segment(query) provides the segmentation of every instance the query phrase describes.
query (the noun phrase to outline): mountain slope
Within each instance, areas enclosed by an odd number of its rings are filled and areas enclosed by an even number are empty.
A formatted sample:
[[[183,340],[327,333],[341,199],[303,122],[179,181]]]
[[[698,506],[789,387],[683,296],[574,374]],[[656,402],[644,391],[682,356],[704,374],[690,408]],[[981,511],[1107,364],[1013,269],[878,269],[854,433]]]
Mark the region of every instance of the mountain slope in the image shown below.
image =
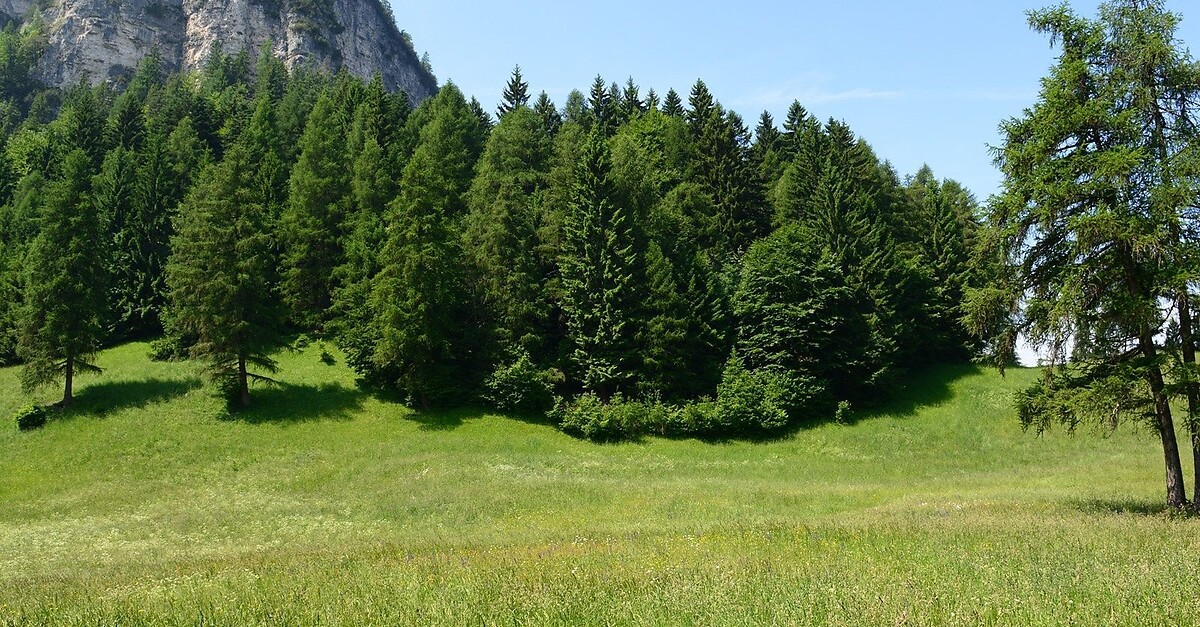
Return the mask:
[[[73,84],[86,76],[90,81],[119,80],[133,71],[144,56],[157,48],[168,70],[189,70],[198,67],[218,43],[227,54],[247,49],[253,54],[268,41],[273,52],[291,67],[310,64],[332,70],[344,69],[365,79],[379,73],[389,89],[406,91],[416,103],[432,95],[438,89],[434,78],[424,67],[379,0],[121,0],[55,0],[40,12],[48,33],[48,47],[39,67],[40,78],[50,85]],[[0,13],[10,18],[30,17],[36,9],[32,0],[0,0]]]

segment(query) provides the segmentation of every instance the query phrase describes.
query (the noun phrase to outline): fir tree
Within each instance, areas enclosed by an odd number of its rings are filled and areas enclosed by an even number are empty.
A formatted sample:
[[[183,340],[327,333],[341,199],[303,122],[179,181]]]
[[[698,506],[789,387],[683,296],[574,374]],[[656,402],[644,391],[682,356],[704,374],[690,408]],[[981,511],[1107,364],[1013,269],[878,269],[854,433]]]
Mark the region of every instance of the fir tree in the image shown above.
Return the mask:
[[[557,132],[563,121],[562,117],[556,109],[546,92],[542,91],[534,105],[533,109],[541,121],[542,129],[545,134],[549,137],[553,137]]]
[[[420,129],[420,142],[404,169],[399,196],[388,206],[386,241],[381,252],[380,267],[370,299],[379,341],[372,360],[377,369],[396,373],[394,384],[421,406],[443,401],[461,392],[469,380],[464,362],[470,358],[472,350],[458,239],[452,229],[463,210],[462,198],[470,183],[470,175],[477,153],[479,118],[454,84],[447,84],[426,107],[431,121]]]
[[[686,115],[682,100],[679,94],[673,88],[668,90],[663,102],[662,111],[667,116],[678,118],[682,118]]]
[[[350,194],[347,148],[348,125],[336,107],[331,93],[327,91],[317,101],[302,139],[300,156],[291,176],[288,203],[280,219],[280,237],[283,248],[281,292],[285,303],[290,309],[292,321],[299,327],[307,329],[319,328],[326,319],[326,313],[332,303],[334,269],[343,263],[342,245],[344,224],[348,218]]]

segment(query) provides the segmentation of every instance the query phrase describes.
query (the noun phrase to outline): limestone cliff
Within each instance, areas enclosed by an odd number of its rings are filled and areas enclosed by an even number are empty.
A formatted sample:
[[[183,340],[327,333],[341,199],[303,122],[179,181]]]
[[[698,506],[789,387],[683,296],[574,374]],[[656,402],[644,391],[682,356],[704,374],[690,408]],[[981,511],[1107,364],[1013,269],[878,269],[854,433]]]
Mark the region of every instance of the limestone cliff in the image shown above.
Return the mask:
[[[270,42],[274,53],[292,67],[306,63],[332,70],[343,68],[366,79],[378,73],[390,89],[404,89],[417,103],[436,92],[436,81],[422,65],[379,0],[40,0],[0,0],[0,13],[11,18],[28,17],[40,10],[50,43],[39,67],[41,78],[50,85],[71,84],[86,76],[93,82],[120,78],[132,72],[146,54],[156,47],[169,70],[197,69],[218,42],[227,54],[248,48],[255,55],[264,42]]]

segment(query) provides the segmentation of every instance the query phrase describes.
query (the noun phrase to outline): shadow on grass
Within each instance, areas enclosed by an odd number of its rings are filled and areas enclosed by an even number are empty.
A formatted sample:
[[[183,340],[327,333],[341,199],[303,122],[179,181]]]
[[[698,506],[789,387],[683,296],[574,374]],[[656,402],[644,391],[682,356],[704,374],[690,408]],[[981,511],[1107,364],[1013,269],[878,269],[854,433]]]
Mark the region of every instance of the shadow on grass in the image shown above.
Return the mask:
[[[973,364],[950,364],[933,366],[907,375],[904,382],[891,391],[881,402],[856,404],[851,401],[853,411],[848,424],[856,424],[863,421],[883,416],[910,417],[915,415],[923,408],[939,406],[953,400],[952,386],[958,380],[983,372],[983,367]]]
[[[75,403],[64,416],[80,415],[105,416],[125,409],[145,407],[149,405],[164,402],[184,395],[201,387],[200,378],[187,379],[151,379],[135,381],[102,382],[91,384],[79,391],[75,396]]]
[[[263,387],[256,387],[251,390],[251,406],[228,414],[226,419],[254,424],[294,424],[316,421],[352,419],[362,408],[367,395],[362,390],[329,383],[318,385],[300,385],[282,383]]]
[[[850,399],[851,413],[842,423],[849,426],[885,416],[905,418],[915,416],[923,408],[939,406],[953,400],[952,386],[957,380],[981,373],[985,368],[974,364],[948,364],[934,366],[907,374],[903,381],[888,393],[881,393],[879,400]],[[785,427],[773,431],[728,435],[684,435],[681,439],[694,438],[710,444],[730,444],[738,442],[767,443],[785,441],[801,432],[837,422],[836,416],[831,414],[826,416],[810,416],[797,419]]]
[[[1151,501],[1130,497],[1132,498],[1098,499],[1089,499],[1077,501],[1072,504],[1080,511],[1089,514],[1106,514],[1129,515],[1149,517],[1193,518],[1200,518],[1200,513],[1195,508],[1189,507],[1182,509],[1173,508],[1160,501]]]

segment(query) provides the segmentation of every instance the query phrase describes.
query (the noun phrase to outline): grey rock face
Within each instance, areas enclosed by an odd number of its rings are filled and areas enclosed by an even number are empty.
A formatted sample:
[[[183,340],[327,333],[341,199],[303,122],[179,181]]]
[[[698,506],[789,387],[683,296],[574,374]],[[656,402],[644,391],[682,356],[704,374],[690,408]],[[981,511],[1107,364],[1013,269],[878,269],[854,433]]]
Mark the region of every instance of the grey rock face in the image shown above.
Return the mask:
[[[406,91],[416,104],[438,90],[435,79],[424,69],[380,4],[381,0],[330,0],[302,3],[291,0],[55,0],[41,13],[49,34],[49,47],[39,67],[42,80],[53,85],[73,84],[86,76],[90,81],[117,80],[133,72],[142,58],[156,47],[168,70],[190,70],[201,66],[218,41],[226,54],[248,49],[253,57],[264,43],[270,42],[273,53],[289,66],[312,65],[331,70],[343,69],[367,79],[379,73],[389,89]],[[33,0],[0,0],[0,13],[13,17],[25,16],[33,4]]]

